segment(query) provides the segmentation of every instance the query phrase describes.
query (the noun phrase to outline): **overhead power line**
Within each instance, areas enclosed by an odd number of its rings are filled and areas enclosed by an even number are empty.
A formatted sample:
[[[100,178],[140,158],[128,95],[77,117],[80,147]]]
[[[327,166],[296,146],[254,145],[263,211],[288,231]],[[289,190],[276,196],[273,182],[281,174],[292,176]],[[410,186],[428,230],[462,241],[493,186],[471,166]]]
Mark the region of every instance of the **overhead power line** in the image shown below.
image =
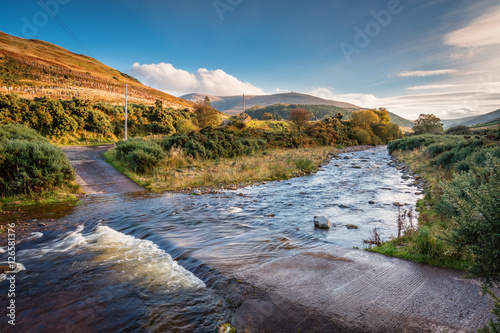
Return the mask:
[[[71,30],[53,10],[48,6],[44,0],[39,0],[40,5],[53,17],[57,20],[59,24],[63,27],[70,36],[87,54],[88,55],[94,58],[96,57],[92,54],[92,53],[84,44]]]

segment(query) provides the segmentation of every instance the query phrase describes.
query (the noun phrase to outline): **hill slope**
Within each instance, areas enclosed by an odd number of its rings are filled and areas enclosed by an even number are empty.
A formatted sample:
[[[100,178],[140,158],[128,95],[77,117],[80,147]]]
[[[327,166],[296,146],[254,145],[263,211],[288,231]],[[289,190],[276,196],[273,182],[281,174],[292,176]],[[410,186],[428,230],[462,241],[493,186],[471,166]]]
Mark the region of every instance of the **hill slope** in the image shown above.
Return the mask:
[[[292,92],[293,93],[287,93],[268,95],[245,95],[245,110],[257,105],[264,107],[276,104],[287,104],[310,105],[330,105],[349,110],[359,110],[364,108],[348,103],[330,100],[327,100],[310,95]],[[219,110],[227,114],[232,115],[243,112],[243,99],[241,95],[235,96],[209,96],[212,104],[215,107]],[[194,102],[202,100],[206,95],[194,93],[182,96],[181,98]]]
[[[444,128],[447,128],[459,125],[470,126],[480,124],[484,124],[494,122],[500,120],[500,108],[498,110],[485,114],[478,116],[469,117],[457,119],[448,119],[442,120],[443,124],[444,124]]]
[[[50,43],[38,40],[29,40],[16,37],[0,32],[0,93],[17,93],[23,97],[31,99],[35,97],[46,96],[59,99],[69,99],[77,97],[91,100],[95,102],[100,101],[123,104],[124,96],[124,86],[128,83],[128,100],[133,103],[153,104],[156,99],[162,100],[164,105],[180,108],[189,107],[192,103],[146,86],[142,84],[134,78],[87,56],[73,53],[63,48]]]

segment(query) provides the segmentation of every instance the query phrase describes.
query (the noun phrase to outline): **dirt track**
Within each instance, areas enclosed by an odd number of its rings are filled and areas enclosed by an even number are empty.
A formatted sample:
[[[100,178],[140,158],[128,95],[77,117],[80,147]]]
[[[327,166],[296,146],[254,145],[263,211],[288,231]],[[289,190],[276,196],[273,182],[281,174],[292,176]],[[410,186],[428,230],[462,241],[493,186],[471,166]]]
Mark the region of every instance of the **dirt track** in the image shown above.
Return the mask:
[[[114,146],[112,145],[103,145],[99,146],[76,146],[62,147],[63,151],[68,157],[77,174],[76,179],[86,194],[122,193],[144,191],[145,189],[132,181],[127,177],[123,175],[112,167],[112,166],[105,162],[103,154]]]

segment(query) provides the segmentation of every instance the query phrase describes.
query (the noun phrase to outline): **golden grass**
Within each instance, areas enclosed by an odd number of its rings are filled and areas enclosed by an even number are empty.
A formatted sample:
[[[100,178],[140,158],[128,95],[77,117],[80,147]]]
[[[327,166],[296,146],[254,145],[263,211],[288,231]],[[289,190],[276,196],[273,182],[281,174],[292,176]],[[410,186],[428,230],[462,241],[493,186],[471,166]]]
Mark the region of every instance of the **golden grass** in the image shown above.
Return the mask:
[[[205,187],[226,187],[232,185],[240,186],[263,181],[281,180],[306,174],[308,169],[304,169],[304,163],[295,163],[301,160],[311,164],[316,167],[326,160],[328,154],[337,150],[332,147],[314,147],[312,148],[286,149],[273,149],[250,156],[245,156],[216,160],[203,160],[186,158],[181,150],[177,149],[172,150],[161,166],[144,175],[137,174],[126,167],[124,162],[115,160],[114,151],[107,152],[106,156],[113,166],[139,184],[153,191],[176,191],[190,188]]]

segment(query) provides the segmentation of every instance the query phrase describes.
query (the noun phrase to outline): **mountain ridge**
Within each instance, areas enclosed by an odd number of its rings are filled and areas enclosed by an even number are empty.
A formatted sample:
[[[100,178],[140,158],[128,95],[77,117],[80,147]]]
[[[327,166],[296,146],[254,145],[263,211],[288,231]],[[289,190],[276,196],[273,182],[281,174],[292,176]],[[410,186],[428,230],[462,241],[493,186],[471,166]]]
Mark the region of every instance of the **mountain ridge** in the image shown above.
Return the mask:
[[[367,109],[349,103],[324,99],[306,94],[294,92],[289,93],[285,93],[266,95],[245,95],[245,110],[257,105],[264,107],[276,104],[292,104],[325,105],[330,105],[342,108],[348,110],[362,110]],[[243,112],[243,99],[242,95],[224,96],[217,96],[194,93],[181,96],[181,98],[194,102],[201,100],[206,96],[210,98],[212,105],[219,110],[229,115],[232,115]]]
[[[478,116],[474,116],[462,118],[452,119],[443,119],[441,120],[443,124],[445,129],[455,126],[462,125],[467,126],[471,126],[479,124],[484,124],[495,121],[500,120],[500,109],[484,114]]]
[[[164,105],[176,108],[192,107],[192,103],[144,85],[131,76],[106,65],[91,57],[85,55],[74,53],[64,48],[46,41],[26,39],[10,35],[0,31],[0,93],[16,93],[25,98],[32,99],[36,97],[48,96],[57,99],[70,99],[74,97],[113,103],[123,103],[126,83],[128,87],[128,100],[132,103],[141,103],[152,105],[158,99],[162,101]]]
[[[253,117],[248,111],[257,105],[262,109],[272,109],[273,107],[286,106],[290,105],[296,107],[309,106],[313,107],[315,106],[332,107],[331,115],[335,115],[339,111],[350,119],[350,113],[361,110],[369,110],[366,108],[360,107],[350,103],[328,100],[306,94],[293,92],[291,93],[285,93],[266,95],[245,95],[245,110]],[[243,96],[239,95],[233,96],[219,96],[207,95],[196,93],[186,94],[180,97],[193,102],[202,100],[207,96],[209,97],[212,105],[220,111],[230,115],[234,115],[243,112]],[[412,127],[414,122],[390,112],[391,121],[403,127]],[[267,110],[263,112],[274,112]]]

